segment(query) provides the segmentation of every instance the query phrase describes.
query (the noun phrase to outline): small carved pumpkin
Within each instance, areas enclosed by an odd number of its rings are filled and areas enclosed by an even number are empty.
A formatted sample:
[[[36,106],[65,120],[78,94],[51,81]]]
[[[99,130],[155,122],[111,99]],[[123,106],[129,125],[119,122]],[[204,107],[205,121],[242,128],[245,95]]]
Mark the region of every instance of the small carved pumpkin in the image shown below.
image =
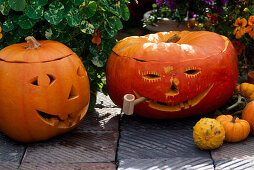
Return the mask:
[[[1,79],[0,86],[0,130],[15,140],[23,142],[30,142],[44,140],[54,136],[71,130],[83,119],[88,109],[90,93],[88,77],[85,69],[79,57],[70,49],[59,42],[47,40],[38,42],[32,37],[27,38],[28,43],[15,44],[7,47],[0,51],[0,75]]]
[[[156,118],[176,118],[202,114],[206,113],[223,105],[231,96],[235,88],[238,78],[237,58],[234,47],[228,38],[215,33],[205,31],[195,32],[190,32],[186,31],[180,32],[162,32],[139,37],[128,37],[120,41],[114,48],[107,62],[107,68],[106,72],[107,78],[107,86],[109,94],[114,103],[122,108],[123,98],[125,94],[134,94],[137,98],[144,97],[149,99],[145,102],[135,106],[135,113],[145,117]],[[176,34],[180,39],[174,41],[167,41]]]
[[[237,117],[235,118],[231,115],[221,115],[216,118],[216,120],[217,120],[221,123],[225,131],[225,137],[226,135],[225,141],[230,142],[238,142],[243,140],[247,138],[250,132],[250,126],[248,122],[246,120],[240,119]]]
[[[193,138],[195,143],[200,149],[204,150],[215,149],[219,147],[223,144],[223,140],[225,139],[225,132],[223,127],[220,123],[220,122],[214,119],[208,118],[202,118],[197,122],[193,128]]]
[[[242,119],[246,120],[249,124],[251,129],[251,132],[254,136],[254,101],[252,101],[248,103],[245,107],[242,113]]]

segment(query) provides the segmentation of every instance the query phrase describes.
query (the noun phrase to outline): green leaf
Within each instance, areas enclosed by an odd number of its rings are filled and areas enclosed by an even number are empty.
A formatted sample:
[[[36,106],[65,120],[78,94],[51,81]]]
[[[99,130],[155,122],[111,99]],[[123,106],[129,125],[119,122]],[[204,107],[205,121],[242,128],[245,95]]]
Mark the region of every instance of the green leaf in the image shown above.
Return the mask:
[[[130,16],[129,10],[126,4],[122,2],[120,5],[120,7],[121,15],[122,19],[126,21],[129,20]]]
[[[85,66],[89,79],[92,81],[96,78],[97,74],[97,70],[93,67],[89,60],[85,60],[84,66]]]
[[[98,28],[100,24],[102,19],[101,20],[102,16],[99,14],[101,13],[96,13],[95,15],[90,18],[89,19],[90,23],[96,28]]]
[[[69,10],[73,7],[73,3],[72,0],[61,0],[62,4],[63,3],[65,10],[64,14],[68,13]]]
[[[116,44],[117,43],[116,39],[112,38],[108,39],[106,41],[102,41],[101,46],[100,44],[102,51],[103,49],[103,53],[104,51],[109,56],[112,51],[112,49]]]
[[[107,0],[99,0],[101,3],[102,4],[106,7],[104,8],[109,8],[110,7]]]
[[[18,29],[18,33],[21,37],[25,37],[33,35],[32,32],[34,31],[31,29]]]
[[[81,22],[82,19],[81,19],[80,15],[79,17],[78,9],[74,7],[72,8],[71,9],[66,15],[65,18],[66,18],[69,25],[69,26],[73,27],[78,26]]]
[[[113,13],[115,15],[119,16],[119,12],[115,9],[112,7],[111,7],[107,10],[109,10],[109,12]]]
[[[95,28],[94,27],[94,26],[87,21],[83,20],[81,23],[80,28],[81,31],[86,34],[92,34],[93,33]]]
[[[11,8],[16,11],[24,11],[24,10],[26,6],[26,0],[8,0],[8,3]]]
[[[8,45],[16,44],[16,43],[20,41],[21,37],[19,36],[18,32],[10,32],[7,34],[5,34],[5,38]]]
[[[25,11],[25,13],[28,17],[33,19],[37,19],[41,18],[41,17],[43,14],[44,8],[41,6],[31,5],[27,7]]]
[[[89,50],[90,54],[93,54],[89,57],[92,57],[89,59],[91,59],[95,56],[99,56],[99,51],[95,45],[94,44],[90,46]]]
[[[48,2],[48,0],[30,0],[30,3],[37,6],[45,6]]]
[[[115,17],[115,21],[116,21],[115,25],[117,30],[123,29],[123,25],[121,21],[118,17]]]
[[[0,10],[3,15],[8,15],[10,10],[10,7],[6,1],[0,6]]]
[[[53,30],[50,28],[48,28],[45,32],[45,37],[50,40],[56,40],[60,34],[59,32],[53,29]]]
[[[72,40],[73,37],[72,36],[70,31],[64,31],[66,32],[62,32],[58,37],[56,40],[62,42],[62,43],[66,43]]]
[[[91,59],[93,60],[91,60],[94,65],[98,67],[103,67],[105,63],[101,60],[100,60],[99,56],[96,56]]]
[[[67,23],[65,20],[62,20],[59,24],[55,25],[51,25],[52,28],[56,30],[61,30],[62,31],[66,29]]]
[[[18,25],[18,20],[20,15],[15,15],[9,19],[13,20],[12,21],[14,25],[14,27],[17,27]]]
[[[78,6],[82,4],[84,1],[85,0],[72,0],[73,4]]]
[[[122,23],[118,17],[114,16],[110,17],[107,19],[108,24],[111,29],[114,29],[119,30],[123,28],[123,27]]]
[[[104,28],[108,34],[110,38],[111,37],[112,37],[116,35],[117,34],[117,30],[116,29],[112,29],[107,23],[108,22],[104,22]]]
[[[6,0],[0,0],[0,5],[2,5],[5,1]]]
[[[21,15],[18,19],[18,25],[23,29],[29,29],[33,27],[35,25],[36,21],[32,19],[30,19],[27,15],[23,14],[25,15]]]
[[[10,31],[14,29],[14,25],[12,21],[9,19],[5,21],[2,26],[3,31],[6,32]]]
[[[49,5],[49,10],[45,11],[44,16],[45,19],[50,23],[56,25],[62,21],[64,17],[64,5],[60,2],[55,1],[53,2]]]
[[[80,14],[83,19],[87,19],[91,17],[95,14],[97,9],[97,5],[95,1],[87,1],[89,2],[85,1],[87,2],[79,8]]]

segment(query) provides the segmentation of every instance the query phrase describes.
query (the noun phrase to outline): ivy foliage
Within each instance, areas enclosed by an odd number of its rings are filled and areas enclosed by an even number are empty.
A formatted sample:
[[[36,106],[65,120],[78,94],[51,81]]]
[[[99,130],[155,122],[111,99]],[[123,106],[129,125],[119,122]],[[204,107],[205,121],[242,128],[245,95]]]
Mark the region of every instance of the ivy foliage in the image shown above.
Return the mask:
[[[63,43],[69,47],[80,56],[86,68],[89,77],[91,92],[91,109],[95,104],[95,98],[94,93],[97,91],[102,91],[106,94],[104,76],[105,78],[105,67],[107,59],[110,54],[112,49],[116,43],[114,37],[117,33],[117,31],[123,28],[122,21],[120,20],[128,20],[130,15],[127,5],[128,0],[48,0],[0,0],[0,25],[2,29],[3,38],[0,41],[0,49],[1,49],[9,45],[25,41],[25,37],[32,35],[38,40],[43,39],[55,40]],[[94,35],[95,30],[98,30],[99,36],[101,40],[100,44],[92,43],[92,39]]]

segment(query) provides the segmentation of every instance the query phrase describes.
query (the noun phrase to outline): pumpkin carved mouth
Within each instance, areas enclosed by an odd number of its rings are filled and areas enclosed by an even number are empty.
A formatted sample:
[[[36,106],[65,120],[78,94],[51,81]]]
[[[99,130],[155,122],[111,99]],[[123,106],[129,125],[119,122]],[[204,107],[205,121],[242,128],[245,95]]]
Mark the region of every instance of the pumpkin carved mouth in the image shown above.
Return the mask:
[[[196,96],[190,99],[186,100],[182,102],[176,103],[167,103],[153,100],[153,99],[148,98],[146,101],[148,104],[148,106],[152,108],[157,110],[170,112],[181,111],[183,109],[188,109],[195,106],[196,105],[207,95],[213,86],[213,84],[206,89],[202,92]],[[144,97],[146,96],[141,96],[139,93],[134,90],[133,90],[137,98]]]
[[[64,115],[54,115],[44,112],[37,110],[36,111],[39,116],[43,121],[52,126],[59,128],[69,128],[75,126],[85,115],[88,108],[89,104],[88,104],[80,110],[79,111]]]

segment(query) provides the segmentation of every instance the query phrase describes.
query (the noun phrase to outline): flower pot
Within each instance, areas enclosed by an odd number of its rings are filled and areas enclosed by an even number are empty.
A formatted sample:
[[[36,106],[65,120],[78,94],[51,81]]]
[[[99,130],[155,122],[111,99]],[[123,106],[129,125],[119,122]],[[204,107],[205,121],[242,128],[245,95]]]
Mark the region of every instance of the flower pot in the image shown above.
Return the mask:
[[[185,31],[183,30],[193,31],[193,29],[189,29],[187,26],[187,22],[185,23],[180,23],[174,20],[172,20],[168,18],[157,18],[161,20],[161,21],[156,23],[153,25],[146,25],[146,27],[149,31],[153,33],[156,32],[160,32],[177,31]],[[152,10],[148,11],[144,14],[143,19],[144,20],[150,16],[152,12]]]
[[[254,71],[250,71],[249,73],[248,71],[248,78],[247,79],[248,83],[254,84]]]

